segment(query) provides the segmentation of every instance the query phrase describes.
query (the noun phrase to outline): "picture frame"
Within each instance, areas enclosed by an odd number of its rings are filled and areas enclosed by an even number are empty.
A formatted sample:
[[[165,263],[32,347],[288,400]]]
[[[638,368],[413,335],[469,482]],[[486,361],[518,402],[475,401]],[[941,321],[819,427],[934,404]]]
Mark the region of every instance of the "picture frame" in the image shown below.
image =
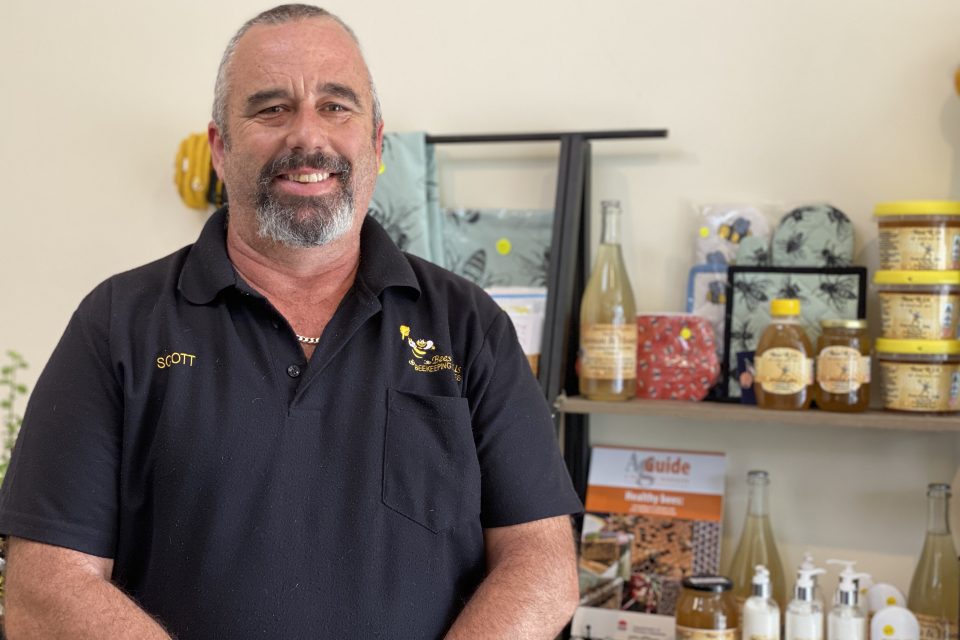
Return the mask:
[[[814,347],[821,331],[820,321],[828,318],[863,319],[866,315],[867,267],[798,267],[734,266],[727,268],[728,288],[723,345],[724,353],[721,375],[721,390],[726,401],[741,401],[741,385],[738,377],[738,356],[741,370],[750,361],[764,329],[770,322],[770,301],[776,298],[799,298],[801,305],[801,322]]]

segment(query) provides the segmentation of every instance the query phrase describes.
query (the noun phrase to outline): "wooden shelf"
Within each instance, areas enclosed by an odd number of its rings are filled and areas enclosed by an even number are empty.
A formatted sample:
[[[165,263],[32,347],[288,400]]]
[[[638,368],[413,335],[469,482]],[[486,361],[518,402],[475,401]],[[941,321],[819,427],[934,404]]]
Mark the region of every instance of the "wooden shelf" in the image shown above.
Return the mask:
[[[612,414],[680,418],[696,421],[771,423],[802,427],[861,428],[935,432],[960,432],[960,416],[916,415],[872,410],[862,413],[840,413],[820,411],[815,409],[807,411],[777,411],[761,409],[755,406],[732,403],[708,402],[690,402],[667,400],[632,400],[624,402],[591,401],[581,397],[560,395],[554,405],[560,413],[587,414]]]

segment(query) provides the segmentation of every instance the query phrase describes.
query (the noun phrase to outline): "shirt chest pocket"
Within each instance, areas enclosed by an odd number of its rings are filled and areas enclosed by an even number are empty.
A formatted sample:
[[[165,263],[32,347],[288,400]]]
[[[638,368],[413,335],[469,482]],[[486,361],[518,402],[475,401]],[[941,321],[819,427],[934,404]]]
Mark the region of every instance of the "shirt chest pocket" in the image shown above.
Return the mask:
[[[388,388],[384,453],[383,504],[436,533],[465,519],[478,517],[480,508],[480,470],[473,438],[469,407],[466,398],[419,395]]]

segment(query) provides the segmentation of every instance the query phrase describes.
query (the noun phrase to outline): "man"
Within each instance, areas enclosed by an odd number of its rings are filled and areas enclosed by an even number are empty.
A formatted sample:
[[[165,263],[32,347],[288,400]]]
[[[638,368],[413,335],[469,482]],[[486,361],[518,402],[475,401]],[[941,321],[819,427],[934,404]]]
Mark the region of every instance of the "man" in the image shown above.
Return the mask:
[[[110,278],[83,300],[35,388],[0,500],[0,530],[10,535],[5,624],[9,638],[553,638],[567,621],[577,600],[575,556],[568,514],[580,509],[557,450],[548,412],[506,316],[479,289],[421,260],[400,253],[366,212],[376,179],[383,129],[372,81],[353,33],[337,18],[315,7],[288,4],[248,21],[228,46],[221,65],[209,135],[215,167],[229,189],[232,203],[209,219],[197,243],[153,264]]]

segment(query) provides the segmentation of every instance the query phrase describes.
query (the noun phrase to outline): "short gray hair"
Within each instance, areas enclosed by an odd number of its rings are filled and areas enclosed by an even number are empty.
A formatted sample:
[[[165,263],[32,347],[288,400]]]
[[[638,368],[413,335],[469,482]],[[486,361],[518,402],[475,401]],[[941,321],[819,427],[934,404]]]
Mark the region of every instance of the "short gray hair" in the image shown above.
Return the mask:
[[[239,41],[250,28],[259,25],[278,25],[296,21],[317,18],[328,18],[343,28],[360,48],[360,43],[354,32],[341,18],[322,8],[304,4],[284,4],[265,11],[244,23],[229,41],[224,52],[219,66],[215,84],[212,118],[225,142],[228,143],[228,134],[226,126],[227,99],[230,89],[230,74],[232,61]],[[382,121],[382,112],[374,83],[368,67],[367,69],[369,85],[372,99],[374,137]]]

